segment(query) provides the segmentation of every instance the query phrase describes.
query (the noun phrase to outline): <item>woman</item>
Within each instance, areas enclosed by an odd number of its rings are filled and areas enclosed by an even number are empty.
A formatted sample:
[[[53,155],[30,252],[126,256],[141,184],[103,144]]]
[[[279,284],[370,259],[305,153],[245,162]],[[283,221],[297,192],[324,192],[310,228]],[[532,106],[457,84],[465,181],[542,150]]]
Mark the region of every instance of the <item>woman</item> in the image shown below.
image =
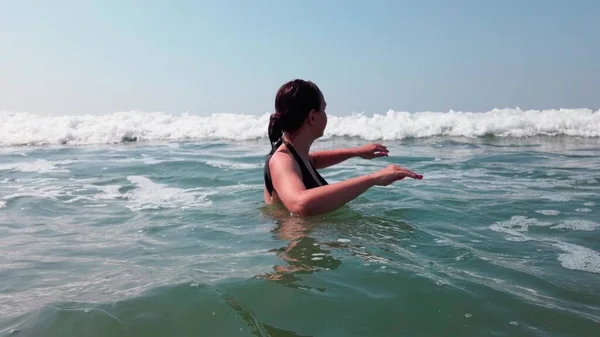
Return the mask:
[[[275,113],[271,115],[268,130],[268,134],[273,148],[266,159],[264,172],[265,186],[264,195],[266,203],[281,203],[293,214],[307,216],[330,212],[344,205],[375,185],[385,186],[408,177],[422,180],[422,176],[396,165],[390,165],[376,172],[332,184],[328,184],[317,170],[331,166],[353,157],[360,157],[366,159],[387,156],[388,150],[380,144],[371,144],[356,148],[340,149],[310,153],[310,147],[315,140],[323,135],[327,122],[325,98],[319,88],[313,82],[296,79],[285,84],[278,90],[275,101]]]

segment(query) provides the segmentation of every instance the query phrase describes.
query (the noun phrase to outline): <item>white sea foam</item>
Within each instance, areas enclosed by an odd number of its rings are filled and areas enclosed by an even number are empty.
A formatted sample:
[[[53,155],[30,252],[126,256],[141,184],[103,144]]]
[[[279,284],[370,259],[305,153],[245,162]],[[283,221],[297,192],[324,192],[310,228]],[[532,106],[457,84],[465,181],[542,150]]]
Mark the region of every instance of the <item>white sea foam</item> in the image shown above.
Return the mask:
[[[537,210],[534,212],[549,216],[556,216],[560,214],[560,211],[556,210]]]
[[[0,164],[0,171],[30,172],[44,173],[51,172],[70,172],[66,169],[60,169],[56,167],[57,163],[45,160],[34,160],[36,161],[21,162],[6,164]]]
[[[0,199],[0,209],[4,207],[6,207],[6,202],[5,201],[1,201]]]
[[[211,204],[210,200],[206,199],[207,195],[200,192],[193,192],[178,188],[170,187],[156,183],[146,177],[140,176],[129,176],[128,180],[136,185],[137,188],[128,192],[127,196],[131,203],[127,207],[134,211],[151,209],[172,208],[180,208],[184,209],[196,207],[204,207]]]
[[[173,140],[215,138],[240,140],[266,138],[269,114],[256,115],[219,113],[206,116],[186,114],[176,115],[160,112],[145,113],[140,111],[120,112],[103,115],[69,116],[49,116],[29,113],[0,111],[0,146],[56,144],[99,144],[138,140]],[[492,135],[503,137],[522,137],[538,135],[565,135],[587,137],[600,137],[600,112],[587,109],[531,110],[509,109],[496,109],[488,112],[420,112],[414,113],[391,111],[383,114],[340,116],[330,115],[325,137],[344,136],[358,137],[369,140],[382,139],[386,140],[427,137],[443,135],[473,137]]]
[[[542,222],[534,218],[528,218],[524,216],[513,216],[510,220],[498,222],[490,226],[490,229],[494,231],[511,235],[515,237],[526,237],[522,233],[528,231],[530,227],[534,226],[539,227],[548,227],[553,224],[549,222]]]
[[[559,254],[558,259],[562,266],[567,269],[584,271],[594,273],[600,273],[600,254],[592,249],[573,244],[561,242],[558,242],[553,245],[566,253]]]
[[[548,227],[552,229],[568,229],[580,231],[593,231],[600,227],[600,224],[589,220],[567,220],[561,223],[553,225],[551,222],[543,222],[533,218],[529,218],[522,216],[513,216],[510,220],[498,222],[490,226],[490,229],[496,232],[504,233],[513,236],[510,240],[513,241],[524,239],[530,239],[522,233],[529,231],[530,227],[534,226],[539,227]]]
[[[258,168],[262,167],[262,163],[255,164],[245,163],[238,163],[225,161],[207,160],[206,164],[213,167],[218,168],[230,170],[245,170]]]
[[[514,216],[509,220],[496,223],[488,227],[493,231],[510,235],[505,240],[516,242],[538,241],[550,243],[554,247],[559,249],[564,252],[558,255],[558,260],[563,268],[582,271],[594,273],[600,273],[600,254],[594,250],[579,245],[568,243],[549,237],[534,237],[524,234],[532,226],[548,227],[553,224],[546,222],[541,222],[537,219],[520,216]],[[569,220],[549,228],[554,229],[567,229],[585,231],[592,231],[600,227],[600,224],[591,221],[581,220]]]
[[[3,196],[4,201],[21,197],[29,197],[53,199],[69,204],[78,203],[87,208],[100,208],[107,207],[110,202],[117,201],[133,211],[150,210],[173,208],[185,209],[210,206],[211,202],[207,197],[210,193],[200,189],[183,189],[160,184],[142,176],[128,176],[128,181],[135,185],[134,188],[125,192],[121,192],[122,185],[96,185],[90,184],[84,180],[79,180],[69,185],[56,184],[56,179],[47,179],[37,178],[18,181],[9,189],[15,192]],[[0,204],[1,209],[4,204]]]
[[[600,228],[600,224],[592,221],[586,220],[567,220],[560,224],[550,227],[556,229],[568,229],[580,231],[593,231]]]
[[[68,198],[73,201],[76,198],[86,198],[84,197],[76,196],[73,192],[73,188],[56,185],[56,178],[33,178],[35,179],[16,180],[14,185],[11,186],[15,191],[4,196],[5,201],[15,198],[25,197],[46,198],[56,200],[59,198]]]

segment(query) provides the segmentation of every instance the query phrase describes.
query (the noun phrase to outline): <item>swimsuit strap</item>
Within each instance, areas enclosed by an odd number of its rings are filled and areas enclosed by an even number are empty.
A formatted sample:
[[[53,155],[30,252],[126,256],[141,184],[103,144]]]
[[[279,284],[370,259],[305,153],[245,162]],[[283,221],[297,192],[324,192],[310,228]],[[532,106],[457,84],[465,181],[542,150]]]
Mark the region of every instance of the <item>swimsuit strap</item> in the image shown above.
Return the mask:
[[[264,166],[264,179],[267,190],[271,196],[274,189],[271,178],[269,166],[269,162],[272,156],[277,149],[282,144],[283,140],[281,138],[277,143],[273,144],[272,143],[272,148],[268,155],[267,155]]]
[[[314,188],[320,186],[318,182],[314,178],[308,169],[301,157],[290,143],[284,140],[281,140],[275,144],[266,159],[264,169],[264,178],[266,187],[269,194],[271,195],[274,189],[271,178],[270,173],[269,166],[269,162],[276,149],[282,144],[285,144],[300,167],[302,175],[302,179],[305,186],[308,189]],[[327,182],[319,173],[309,161],[309,163],[315,174],[322,185],[327,185]]]
[[[318,187],[319,185],[315,180],[313,176],[309,171],[301,157],[290,143],[284,140],[283,142],[288,148],[299,164],[303,175],[303,181],[307,189],[309,188]],[[310,160],[309,159],[309,164],[322,185],[328,185],[324,178],[320,175]]]

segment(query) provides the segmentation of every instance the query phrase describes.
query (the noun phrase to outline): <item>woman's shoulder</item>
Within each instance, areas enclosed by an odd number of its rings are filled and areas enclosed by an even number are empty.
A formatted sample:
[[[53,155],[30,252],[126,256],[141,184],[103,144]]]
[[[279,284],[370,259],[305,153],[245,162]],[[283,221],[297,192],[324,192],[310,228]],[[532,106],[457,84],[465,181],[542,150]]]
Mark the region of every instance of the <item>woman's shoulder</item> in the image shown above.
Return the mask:
[[[300,169],[293,155],[289,149],[281,147],[274,152],[269,159],[268,163],[270,171],[277,170],[288,170],[291,168],[295,171],[299,171]]]

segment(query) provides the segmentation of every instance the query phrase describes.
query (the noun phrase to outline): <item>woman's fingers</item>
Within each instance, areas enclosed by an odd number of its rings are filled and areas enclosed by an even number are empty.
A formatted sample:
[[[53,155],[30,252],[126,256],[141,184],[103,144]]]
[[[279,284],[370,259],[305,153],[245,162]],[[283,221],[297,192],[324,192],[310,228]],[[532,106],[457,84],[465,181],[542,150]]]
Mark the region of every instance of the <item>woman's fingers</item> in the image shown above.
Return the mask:
[[[420,180],[424,177],[423,176],[415,173],[407,169],[398,166],[398,169],[406,176],[416,179]]]
[[[419,174],[417,174],[411,171],[408,171],[410,175],[409,176],[415,179],[420,180],[424,177],[423,176]]]
[[[387,152],[385,153],[389,152],[387,148],[385,146],[378,144],[376,144],[376,150],[384,152]]]
[[[379,157],[388,156],[389,151],[388,151],[386,147],[380,144],[374,144],[375,146],[374,153],[375,157]]]
[[[411,171],[407,170],[409,172],[410,176],[411,177],[415,179],[421,180],[423,177],[422,175],[415,173]]]
[[[368,147],[364,147],[362,148],[365,152],[360,156],[366,159],[372,159],[374,158],[388,156],[389,151],[386,147],[380,144],[372,144]]]

